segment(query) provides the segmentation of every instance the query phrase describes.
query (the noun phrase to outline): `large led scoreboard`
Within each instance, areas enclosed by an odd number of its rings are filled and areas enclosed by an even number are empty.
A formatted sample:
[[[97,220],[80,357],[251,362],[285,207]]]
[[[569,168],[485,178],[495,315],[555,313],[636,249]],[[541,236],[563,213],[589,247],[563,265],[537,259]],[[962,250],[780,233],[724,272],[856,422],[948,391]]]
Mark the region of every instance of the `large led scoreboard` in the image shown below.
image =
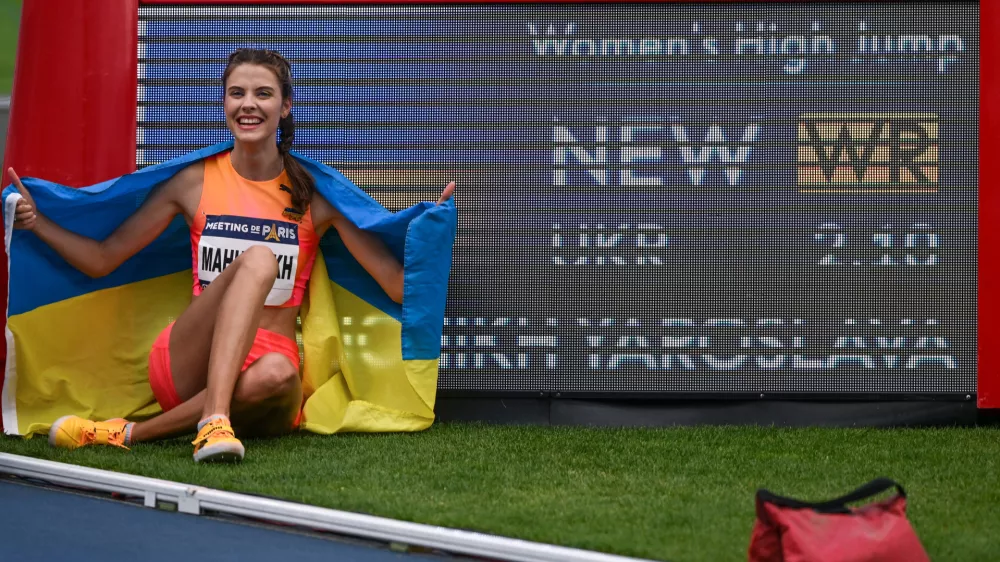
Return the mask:
[[[439,384],[441,392],[643,397],[978,397],[981,407],[1000,407],[989,358],[991,299],[983,283],[996,215],[987,177],[995,180],[986,121],[997,118],[985,95],[996,83],[979,56],[997,49],[984,42],[987,7],[974,2],[772,2],[338,4],[325,2],[142,2],[101,10],[104,40],[82,31],[69,38],[91,53],[80,60],[81,97],[96,96],[108,103],[84,106],[81,123],[103,124],[105,145],[81,124],[78,133],[90,146],[72,146],[67,177],[79,186],[166,160],[229,137],[222,118],[220,78],[228,53],[241,45],[276,49],[292,62],[296,85],[296,150],[336,167],[391,210],[435,197],[448,180],[458,181],[459,226],[442,343]],[[23,102],[24,64],[68,64],[55,54],[22,54],[35,38],[23,33],[7,160],[52,178],[51,157],[29,152],[51,142],[35,129],[39,119],[52,131],[67,117],[56,93],[38,90],[41,100]],[[48,25],[51,33],[95,14],[75,7]],[[27,0],[22,27],[41,20]]]

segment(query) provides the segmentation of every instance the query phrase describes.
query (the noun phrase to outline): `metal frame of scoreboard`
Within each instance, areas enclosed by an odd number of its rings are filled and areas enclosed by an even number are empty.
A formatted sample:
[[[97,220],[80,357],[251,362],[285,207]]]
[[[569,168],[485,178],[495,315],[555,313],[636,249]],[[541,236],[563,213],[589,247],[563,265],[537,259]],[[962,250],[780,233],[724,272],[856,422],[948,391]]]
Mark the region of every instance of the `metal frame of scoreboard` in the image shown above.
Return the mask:
[[[113,2],[64,2],[60,0],[24,0],[8,137],[4,158],[3,171],[13,164],[24,176],[41,176],[65,185],[86,186],[136,170],[138,14],[140,4],[381,4],[385,2],[331,2],[327,0],[117,0]],[[994,320],[1000,320],[1000,294],[988,289],[995,259],[1000,259],[1000,197],[989,188],[1000,179],[1000,159],[997,154],[1000,137],[1000,67],[989,63],[1000,50],[1000,2],[981,2],[980,11],[979,193],[977,403],[979,408],[1000,408],[1000,352],[1000,327],[994,328]],[[661,2],[737,2],[741,0],[647,0]],[[0,291],[6,300],[7,281],[5,269],[0,274]],[[404,1],[396,3],[447,3],[443,0]],[[6,355],[6,342],[2,342],[0,349]],[[553,0],[528,0],[539,3]]]

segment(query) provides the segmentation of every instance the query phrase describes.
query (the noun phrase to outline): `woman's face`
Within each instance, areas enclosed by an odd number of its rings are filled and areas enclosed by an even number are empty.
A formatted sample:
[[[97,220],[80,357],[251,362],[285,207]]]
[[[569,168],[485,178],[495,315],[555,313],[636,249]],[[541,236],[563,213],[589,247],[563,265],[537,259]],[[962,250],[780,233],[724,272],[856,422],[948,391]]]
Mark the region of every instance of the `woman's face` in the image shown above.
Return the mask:
[[[274,143],[279,120],[288,115],[291,109],[291,100],[282,99],[280,82],[274,72],[267,67],[253,64],[242,64],[232,69],[226,84],[224,104],[227,124],[237,143],[257,144],[267,141]]]

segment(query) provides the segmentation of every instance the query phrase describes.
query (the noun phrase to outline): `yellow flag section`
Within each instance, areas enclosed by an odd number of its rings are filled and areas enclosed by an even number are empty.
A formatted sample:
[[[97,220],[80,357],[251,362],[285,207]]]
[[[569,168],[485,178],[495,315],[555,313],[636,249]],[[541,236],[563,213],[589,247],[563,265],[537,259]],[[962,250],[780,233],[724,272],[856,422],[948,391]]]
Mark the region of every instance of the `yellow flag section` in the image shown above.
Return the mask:
[[[14,339],[14,357],[5,381],[3,399],[12,406],[4,423],[23,435],[46,434],[53,421],[69,413],[92,419],[126,418],[132,420],[147,419],[161,412],[150,387],[148,377],[148,356],[156,336],[189,304],[190,275],[189,271],[94,292],[48,305],[9,318],[8,327]],[[306,399],[302,429],[316,433],[410,431],[424,430],[433,423],[438,367],[438,360],[403,360],[401,353],[401,323],[328,279],[324,260],[318,255],[302,315],[303,383]]]
[[[306,399],[302,429],[325,434],[339,432],[416,431],[428,428],[433,422],[438,369],[438,359],[403,359],[401,352],[401,323],[329,279],[324,260],[317,256],[306,301],[301,312],[304,354],[303,383]]]
[[[3,389],[4,425],[8,432],[15,427],[20,435],[45,434],[53,421],[70,413],[97,420],[119,417],[138,420],[160,413],[148,380],[148,358],[151,347],[159,332],[185,308],[190,300],[191,272],[187,271],[98,291],[46,305],[8,318],[8,343],[14,342],[8,349],[8,365]]]

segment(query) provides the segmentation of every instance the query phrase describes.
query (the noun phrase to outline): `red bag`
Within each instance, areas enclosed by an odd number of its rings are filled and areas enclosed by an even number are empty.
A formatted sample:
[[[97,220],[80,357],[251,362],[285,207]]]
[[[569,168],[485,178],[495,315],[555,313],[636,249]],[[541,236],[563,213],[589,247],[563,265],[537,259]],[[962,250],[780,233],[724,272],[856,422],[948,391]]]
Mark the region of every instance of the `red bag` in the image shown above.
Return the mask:
[[[878,478],[843,496],[826,502],[809,503],[775,495],[766,490],[758,490],[756,497],[756,521],[753,529],[749,551],[749,562],[929,562],[929,559],[905,514],[906,494],[899,484],[889,479]],[[854,510],[846,505],[875,495],[894,487],[899,494]]]

